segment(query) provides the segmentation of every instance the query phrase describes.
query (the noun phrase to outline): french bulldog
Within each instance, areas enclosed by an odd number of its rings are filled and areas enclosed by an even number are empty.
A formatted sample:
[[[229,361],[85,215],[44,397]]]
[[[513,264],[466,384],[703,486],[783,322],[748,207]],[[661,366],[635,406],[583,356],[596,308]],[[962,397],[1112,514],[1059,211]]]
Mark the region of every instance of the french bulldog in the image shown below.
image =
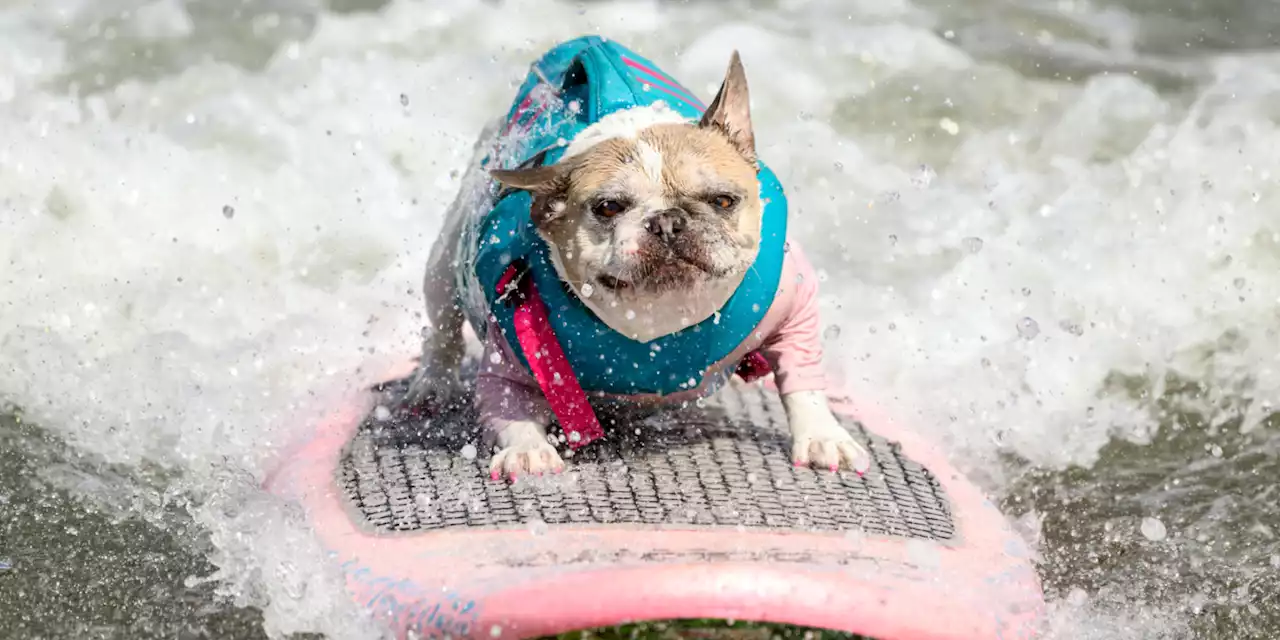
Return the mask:
[[[429,258],[424,283],[428,322],[421,363],[408,396],[409,403],[448,397],[459,389],[458,372],[464,356],[463,329],[468,310],[484,349],[474,386],[481,419],[496,447],[489,466],[493,478],[562,471],[566,463],[547,429],[554,417],[543,394],[474,290],[477,217],[490,210],[496,190],[523,190],[532,196],[528,213],[539,237],[547,244],[556,274],[582,304],[609,328],[639,342],[649,342],[712,318],[740,286],[760,251],[764,208],[747,79],[740,57],[734,51],[720,89],[700,119],[686,118],[660,101],[607,113],[574,137],[554,165],[502,169],[482,166],[508,135],[500,121],[488,126],[477,142],[473,159]],[[789,424],[793,463],[836,471],[842,467],[862,473],[870,466],[870,455],[834,418],[825,391],[816,277],[795,240],[789,238],[776,295],[753,332],[726,360],[730,365],[753,351],[763,355],[772,369]],[[707,392],[708,383],[673,394],[621,398],[638,403],[676,403]]]

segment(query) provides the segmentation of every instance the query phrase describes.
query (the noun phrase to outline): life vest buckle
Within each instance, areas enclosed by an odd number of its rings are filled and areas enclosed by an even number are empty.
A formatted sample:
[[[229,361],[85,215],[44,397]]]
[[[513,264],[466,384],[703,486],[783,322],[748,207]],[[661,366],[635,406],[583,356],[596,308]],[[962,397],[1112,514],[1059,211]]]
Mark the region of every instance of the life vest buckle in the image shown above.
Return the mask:
[[[521,286],[525,278],[529,276],[531,269],[523,260],[516,260],[511,263],[498,281],[495,292],[497,295],[496,302],[508,306],[521,303],[524,296]]]

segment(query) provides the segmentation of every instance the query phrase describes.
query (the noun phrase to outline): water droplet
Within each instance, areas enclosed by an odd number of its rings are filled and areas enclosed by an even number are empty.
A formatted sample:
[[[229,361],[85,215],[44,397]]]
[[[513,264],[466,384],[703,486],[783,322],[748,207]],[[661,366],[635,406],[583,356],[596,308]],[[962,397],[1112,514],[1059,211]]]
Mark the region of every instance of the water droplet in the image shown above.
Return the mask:
[[[230,205],[224,205],[222,208],[222,213],[224,218],[231,219],[235,216],[235,209]]]
[[[1151,517],[1146,517],[1141,521],[1140,529],[1143,536],[1149,540],[1158,542],[1164,540],[1167,536],[1167,529],[1163,522],[1158,519]]]
[[[887,328],[891,331],[896,331],[897,327],[896,323],[892,322],[890,322]]]
[[[827,327],[823,335],[826,340],[834,340],[838,339],[841,333],[841,328],[837,324],[832,324]]]
[[[898,236],[895,234],[890,234],[888,238],[891,246],[896,246],[899,240]]]
[[[573,431],[568,434],[568,441],[575,443],[581,441],[581,433],[577,431]]]
[[[407,94],[401,93],[399,97],[400,103],[403,107],[407,107],[409,104],[409,98]]]
[[[534,519],[528,522],[528,528],[531,533],[536,536],[546,535],[549,528],[547,523],[540,519]]]
[[[635,310],[628,309],[625,314],[626,319],[631,320],[635,318],[637,314],[633,311]]]
[[[581,288],[580,292],[583,298],[590,298],[594,292],[594,286],[590,283],[584,283]]]
[[[964,249],[970,253],[975,254],[981,251],[984,245],[984,241],[978,237],[967,237],[962,239],[961,243]]]
[[[1219,445],[1215,444],[1209,448],[1210,455],[1216,458],[1221,458],[1223,455],[1223,449]]]
[[[375,408],[374,412],[374,416],[376,420],[381,421],[385,421],[391,417],[391,411],[385,406],[380,405]]]
[[[1237,289],[1243,289],[1247,283],[1244,277],[1240,277],[1233,280],[1233,286]]]
[[[475,445],[471,444],[467,444],[462,447],[460,452],[463,458],[469,460],[474,460],[477,456],[477,449]]]
[[[431,508],[432,500],[430,496],[425,494],[419,494],[415,496],[415,502],[420,509],[426,510]]]
[[[1252,201],[1256,203],[1260,201],[1261,197],[1260,193],[1256,192],[1252,192]]]
[[[1022,287],[1021,292],[1024,297],[1028,297],[1031,295],[1032,291],[1029,287]]]
[[[838,171],[843,171],[844,167],[843,163],[839,161],[835,161],[833,164],[835,170]]]
[[[1079,336],[1083,335],[1084,332],[1082,326],[1068,320],[1063,320],[1059,322],[1059,328],[1072,335]]]
[[[920,188],[928,188],[936,177],[936,171],[926,164],[921,164],[917,173],[912,180],[914,185]]]
[[[499,637],[502,633],[502,627],[498,625],[493,625],[490,630],[491,637]]]
[[[1025,317],[1017,322],[1017,333],[1023,338],[1029,340],[1033,339],[1039,334],[1040,330],[1037,322],[1033,319],[1029,317]]]
[[[1270,563],[1273,568],[1280,569],[1280,554],[1275,554],[1270,557]]]

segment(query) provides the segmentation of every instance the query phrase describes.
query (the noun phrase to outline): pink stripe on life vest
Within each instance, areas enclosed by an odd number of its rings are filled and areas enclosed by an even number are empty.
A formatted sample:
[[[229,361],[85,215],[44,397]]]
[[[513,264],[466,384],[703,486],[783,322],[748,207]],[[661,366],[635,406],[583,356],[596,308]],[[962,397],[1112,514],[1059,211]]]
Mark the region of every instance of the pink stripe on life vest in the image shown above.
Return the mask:
[[[626,65],[648,76],[649,84],[669,94],[674,96],[691,105],[705,110],[705,105],[681,85],[663,73],[625,56],[620,57]]]
[[[511,119],[507,122],[504,133],[509,133],[513,129],[524,113],[528,109],[532,102],[532,90],[518,105]]]
[[[576,449],[603,436],[604,432],[551,327],[546,307],[538,294],[533,278],[524,277],[518,285],[522,294],[514,312],[516,338],[533,374],[566,436],[570,448]],[[510,265],[498,283],[499,295],[506,293],[517,276],[516,265]]]

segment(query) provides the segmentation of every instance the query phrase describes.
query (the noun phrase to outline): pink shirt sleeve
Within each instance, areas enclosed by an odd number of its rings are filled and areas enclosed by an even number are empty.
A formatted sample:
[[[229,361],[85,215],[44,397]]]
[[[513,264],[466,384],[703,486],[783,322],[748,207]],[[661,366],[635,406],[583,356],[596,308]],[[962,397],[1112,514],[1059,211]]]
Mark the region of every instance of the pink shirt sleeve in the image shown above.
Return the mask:
[[[476,394],[480,423],[491,427],[500,422],[532,421],[545,425],[550,423],[552,415],[549,405],[535,379],[522,366],[495,323],[490,321],[487,327],[484,350],[476,383]]]
[[[822,363],[822,333],[819,309],[817,276],[797,243],[792,242],[784,260],[783,271],[776,297],[763,324],[770,325],[759,350],[772,367],[779,392],[785,394],[800,391],[825,390],[826,378]]]

